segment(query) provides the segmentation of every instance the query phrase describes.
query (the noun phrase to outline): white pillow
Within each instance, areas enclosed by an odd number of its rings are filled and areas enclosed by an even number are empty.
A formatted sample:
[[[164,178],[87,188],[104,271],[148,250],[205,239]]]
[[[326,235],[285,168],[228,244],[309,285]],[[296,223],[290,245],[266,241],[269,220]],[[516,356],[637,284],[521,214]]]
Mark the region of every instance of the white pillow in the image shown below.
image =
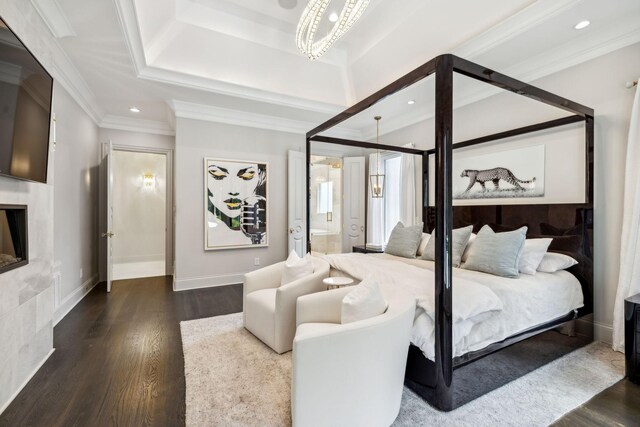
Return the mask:
[[[281,279],[281,286],[292,282],[306,276],[311,275],[314,271],[313,262],[308,254],[304,258],[300,258],[295,251],[292,251],[284,264]]]
[[[569,256],[562,254],[552,252],[548,252],[544,255],[540,264],[537,269],[537,271],[549,273],[553,273],[557,271],[566,269],[579,263],[576,260]]]
[[[477,235],[476,233],[472,233],[466,246],[461,259],[462,262],[466,262],[469,255],[470,249],[474,240],[475,240]]]
[[[542,260],[553,238],[538,238],[534,239],[526,239],[519,260],[518,268],[521,273],[532,275],[535,275],[536,271]]]
[[[358,285],[354,286],[353,290],[346,294],[342,301],[341,314],[341,323],[344,324],[362,320],[382,314],[386,311],[387,304],[381,292],[377,281],[373,279],[365,279]]]
[[[431,236],[429,233],[422,233],[421,241],[418,248],[417,252],[417,256],[421,256],[426,248],[426,247]]]

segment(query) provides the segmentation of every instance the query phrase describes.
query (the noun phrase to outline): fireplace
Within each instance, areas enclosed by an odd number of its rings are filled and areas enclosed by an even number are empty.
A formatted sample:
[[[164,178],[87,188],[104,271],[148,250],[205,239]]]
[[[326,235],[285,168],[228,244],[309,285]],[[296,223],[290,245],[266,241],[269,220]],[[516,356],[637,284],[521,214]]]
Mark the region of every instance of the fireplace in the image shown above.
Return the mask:
[[[0,205],[0,273],[28,264],[27,206],[23,205]]]

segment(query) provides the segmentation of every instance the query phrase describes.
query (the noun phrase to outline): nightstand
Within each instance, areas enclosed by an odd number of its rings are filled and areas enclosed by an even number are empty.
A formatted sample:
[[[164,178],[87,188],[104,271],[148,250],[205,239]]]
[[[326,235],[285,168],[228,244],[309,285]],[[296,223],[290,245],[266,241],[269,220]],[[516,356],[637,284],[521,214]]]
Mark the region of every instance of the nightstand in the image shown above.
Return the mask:
[[[382,248],[378,249],[370,248],[372,247],[367,247],[364,245],[357,245],[352,247],[352,252],[357,253],[383,253],[384,251]]]
[[[335,289],[354,285],[354,279],[347,277],[329,277],[324,279],[323,278],[323,283],[327,286],[327,290]]]
[[[640,293],[625,299],[625,347],[626,373],[630,381],[640,385]]]

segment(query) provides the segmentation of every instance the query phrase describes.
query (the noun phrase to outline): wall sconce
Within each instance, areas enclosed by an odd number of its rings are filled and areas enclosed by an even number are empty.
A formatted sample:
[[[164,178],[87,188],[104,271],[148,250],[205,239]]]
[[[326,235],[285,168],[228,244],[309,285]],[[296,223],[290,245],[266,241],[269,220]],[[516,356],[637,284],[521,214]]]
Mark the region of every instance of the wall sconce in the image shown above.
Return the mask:
[[[150,188],[151,187],[155,187],[155,182],[156,184],[155,176],[152,174],[148,173],[143,175],[143,183],[144,187]]]

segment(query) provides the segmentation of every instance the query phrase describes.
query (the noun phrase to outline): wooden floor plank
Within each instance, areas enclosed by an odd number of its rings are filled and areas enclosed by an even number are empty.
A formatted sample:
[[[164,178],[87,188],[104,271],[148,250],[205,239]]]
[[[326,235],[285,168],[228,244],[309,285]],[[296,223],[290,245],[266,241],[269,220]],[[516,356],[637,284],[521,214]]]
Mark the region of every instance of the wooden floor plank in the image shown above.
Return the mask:
[[[225,286],[194,291],[173,292],[171,276],[114,282],[111,294],[107,294],[104,286],[98,286],[73,309],[54,329],[54,344],[56,351],[0,417],[0,426],[95,426],[110,425],[133,426],[184,426],[185,412],[185,384],[183,372],[184,366],[179,325],[180,321],[213,316],[241,311],[242,285]]]
[[[0,426],[157,426],[183,426],[185,418],[185,395],[184,364],[179,325],[181,321],[239,312],[242,308],[242,285],[234,285],[173,293],[171,276],[114,282],[112,293],[108,294],[104,286],[98,286],[77,305],[54,329],[54,353],[0,417]],[[556,422],[556,426],[640,426],[640,387],[623,380]]]

